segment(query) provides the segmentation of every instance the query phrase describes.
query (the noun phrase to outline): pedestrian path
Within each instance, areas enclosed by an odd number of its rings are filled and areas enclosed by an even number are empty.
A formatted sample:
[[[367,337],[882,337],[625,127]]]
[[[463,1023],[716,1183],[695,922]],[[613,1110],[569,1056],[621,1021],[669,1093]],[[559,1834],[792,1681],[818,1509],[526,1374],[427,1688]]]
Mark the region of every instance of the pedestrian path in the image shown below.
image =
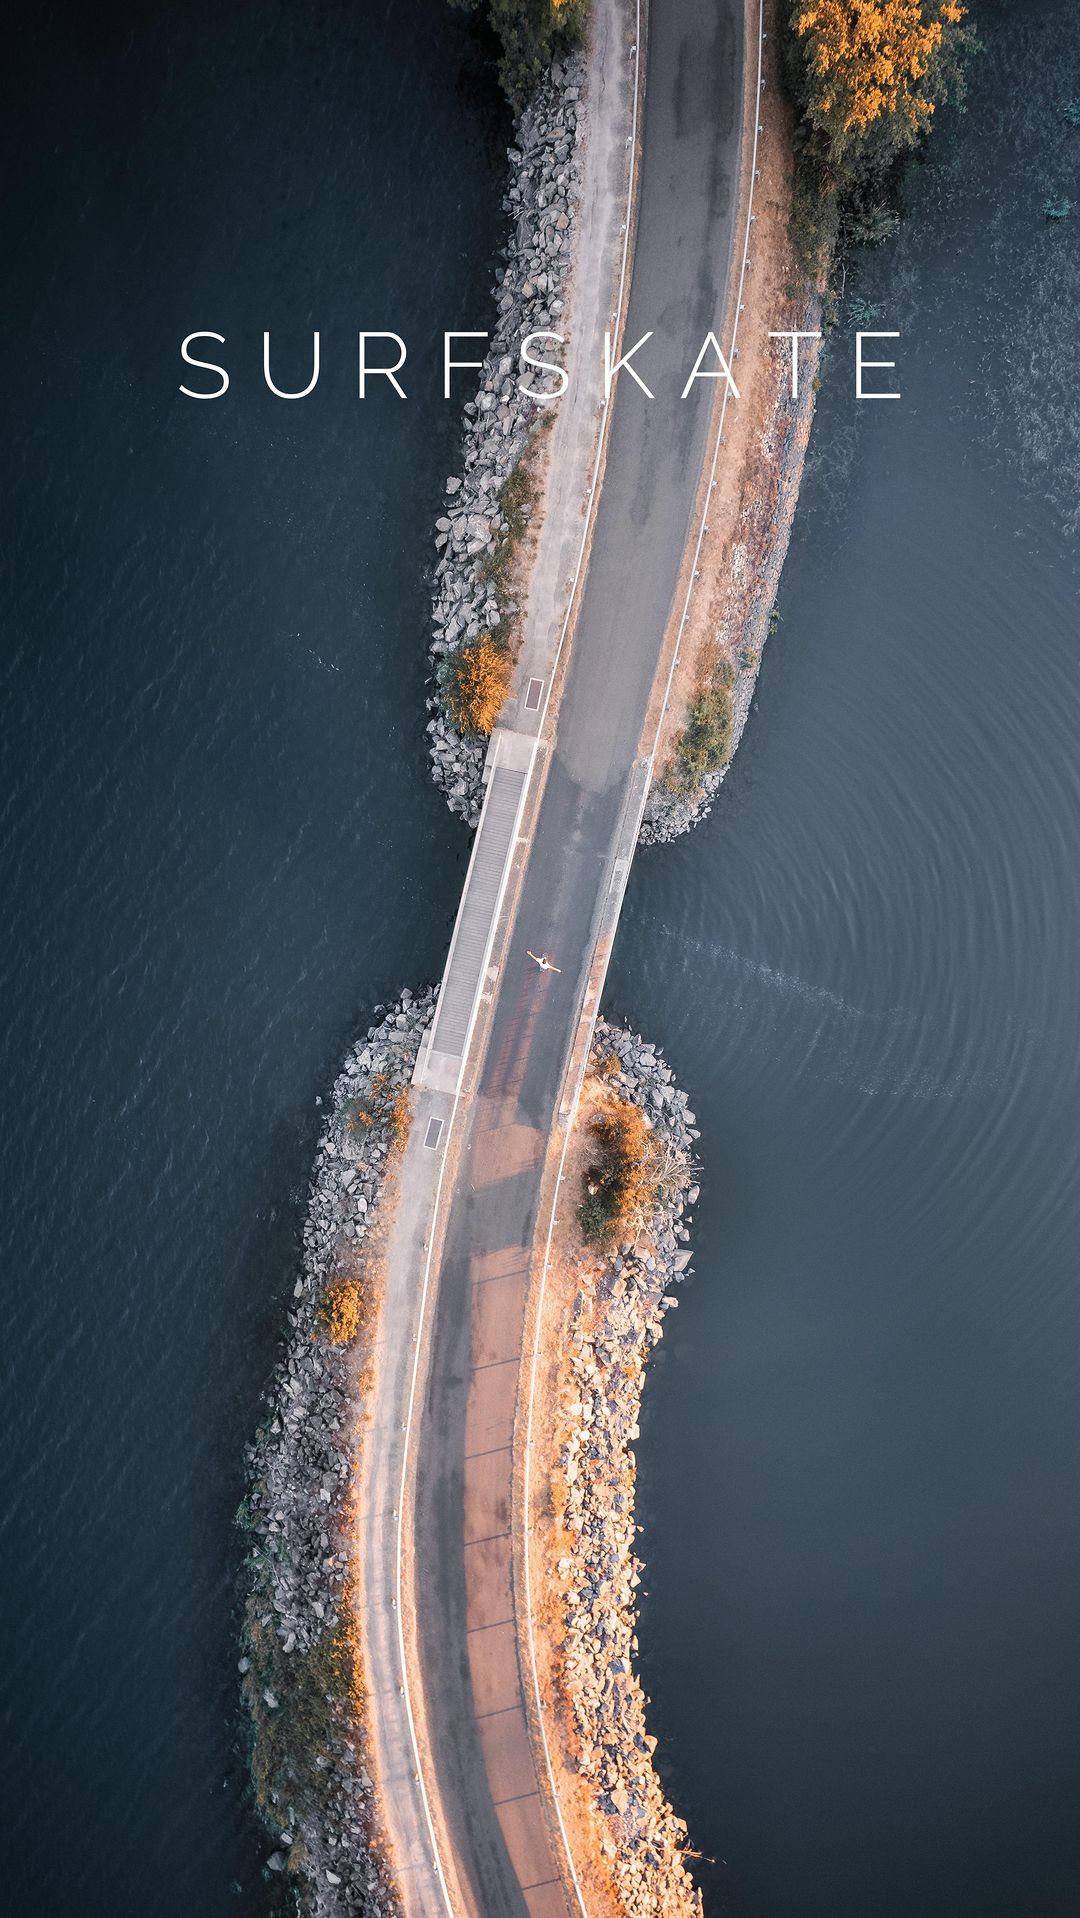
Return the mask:
[[[432,1026],[421,1045],[413,1080],[414,1086],[456,1094],[459,1090],[507,884],[531,772],[539,742],[537,737],[499,727],[492,737],[485,774],[486,793]]]

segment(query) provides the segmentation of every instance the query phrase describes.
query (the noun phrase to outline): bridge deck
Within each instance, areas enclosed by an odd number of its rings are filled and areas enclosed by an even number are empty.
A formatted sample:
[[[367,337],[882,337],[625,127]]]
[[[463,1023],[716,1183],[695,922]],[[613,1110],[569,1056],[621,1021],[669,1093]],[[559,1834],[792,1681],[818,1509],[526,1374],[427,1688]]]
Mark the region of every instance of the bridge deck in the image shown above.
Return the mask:
[[[538,740],[535,736],[499,728],[493,736],[488,760],[486,793],[432,1025],[421,1046],[412,1082],[419,1087],[456,1093],[459,1088],[505,893]]]

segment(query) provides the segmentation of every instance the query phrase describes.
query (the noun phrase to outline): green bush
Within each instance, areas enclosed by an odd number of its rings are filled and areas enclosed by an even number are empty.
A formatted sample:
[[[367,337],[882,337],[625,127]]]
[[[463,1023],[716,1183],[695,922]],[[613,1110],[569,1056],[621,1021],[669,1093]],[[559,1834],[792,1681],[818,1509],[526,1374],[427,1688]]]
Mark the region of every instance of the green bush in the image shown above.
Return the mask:
[[[602,1245],[608,1242],[612,1228],[612,1215],[604,1195],[598,1192],[587,1195],[579,1209],[579,1222],[583,1237],[589,1244]]]
[[[516,111],[520,110],[543,79],[553,59],[583,38],[589,0],[450,0],[451,4],[463,10],[484,14],[500,43],[499,82]]]
[[[733,730],[732,692],[735,680],[734,668],[726,658],[718,662],[709,682],[698,689],[688,709],[687,725],[675,741],[666,781],[671,790],[691,797],[699,794],[706,776],[722,769],[731,757]]]
[[[343,1615],[329,1623],[319,1639],[307,1650],[285,1656],[272,1624],[263,1626],[259,1614],[260,1598],[249,1598],[244,1643],[252,1664],[243,1686],[252,1724],[251,1772],[257,1805],[272,1828],[275,1803],[292,1803],[305,1810],[319,1807],[325,1771],[318,1762],[341,1738],[356,1736],[357,1693],[352,1621]],[[272,1706],[266,1702],[266,1691],[278,1702]]]

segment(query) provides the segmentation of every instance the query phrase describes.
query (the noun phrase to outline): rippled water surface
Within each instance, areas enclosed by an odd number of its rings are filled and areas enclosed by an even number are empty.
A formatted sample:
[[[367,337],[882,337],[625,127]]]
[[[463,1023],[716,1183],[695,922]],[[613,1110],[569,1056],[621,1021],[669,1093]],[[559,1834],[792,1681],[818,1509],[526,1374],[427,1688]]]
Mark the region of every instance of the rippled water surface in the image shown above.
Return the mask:
[[[309,5],[167,3],[35,8],[24,14],[8,79],[3,256],[18,314],[6,354],[3,866],[4,1317],[2,1833],[5,1895],[25,1918],[265,1911],[261,1844],[245,1810],[233,1632],[242,1461],[292,1281],[292,1248],[317,1111],[357,1022],[406,981],[438,975],[462,874],[465,840],[428,783],[422,742],[430,527],[457,433],[437,389],[439,327],[485,324],[506,125],[464,19],[436,0]],[[418,366],[410,402],[354,399],[357,326],[399,328]],[[225,333],[234,389],[218,408],[180,399],[179,339],[196,326]],[[262,328],[273,328],[285,386],[319,326],[326,370],[312,399],[287,406],[261,390]]]
[[[695,1266],[647,1392],[641,1451],[648,1576],[642,1635],[645,1675],[670,1787],[703,1852],[708,1911],[750,1918],[1064,1918],[1080,1909],[1080,1664],[1075,1625],[1080,1573],[1080,1082],[1080,828],[1076,320],[1080,305],[1080,225],[1044,223],[1044,198],[1080,197],[1080,140],[1061,110],[1080,87],[1080,14],[1063,2],[977,7],[984,43],[967,116],[939,129],[930,160],[910,181],[910,217],[897,246],[857,263],[854,289],[900,331],[901,405],[853,408],[850,327],[833,341],[810,467],[751,726],[713,817],[698,838],[639,862],[617,946],[608,1002],[665,1044],[698,1113],[705,1171]]]

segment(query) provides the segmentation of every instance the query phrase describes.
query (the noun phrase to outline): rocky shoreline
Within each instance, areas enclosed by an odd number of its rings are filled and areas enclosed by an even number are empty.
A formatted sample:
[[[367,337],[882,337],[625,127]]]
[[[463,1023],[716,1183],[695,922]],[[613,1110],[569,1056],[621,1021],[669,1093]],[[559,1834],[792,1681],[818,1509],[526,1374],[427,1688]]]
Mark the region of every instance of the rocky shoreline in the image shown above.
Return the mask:
[[[561,331],[569,276],[572,227],[578,187],[577,148],[581,124],[585,61],[577,52],[552,64],[549,77],[519,116],[509,157],[512,173],[503,208],[513,222],[493,291],[498,313],[475,398],[465,403],[463,471],[447,480],[444,509],[437,521],[431,654],[435,674],[427,727],[433,775],[452,809],[474,826],[479,816],[487,739],[459,731],[446,697],[448,672],[462,646],[488,632],[512,647],[517,608],[505,567],[493,564],[500,553],[505,561],[510,530],[499,494],[527,454],[536,425],[551,411],[518,391],[520,341],[530,331]],[[539,390],[555,390],[554,375],[532,373],[528,383]],[[549,342],[541,357],[552,358]]]
[[[247,1454],[248,1493],[237,1517],[249,1540],[241,1674],[252,1734],[252,1775],[259,1812],[275,1842],[266,1869],[288,1884],[295,1908],[327,1918],[397,1918],[399,1904],[381,1852],[373,1782],[365,1767],[362,1740],[363,1681],[359,1666],[351,1592],[352,1499],[365,1399],[365,1331],[376,1306],[381,1229],[396,1158],[407,1134],[410,1080],[422,1030],[430,1020],[435,994],[405,991],[351,1050],[335,1084],[316,1156],[284,1348],[267,1389],[265,1418]]]
[[[607,1255],[585,1252],[573,1259],[568,1324],[559,1362],[561,1378],[550,1563],[544,1566],[563,1632],[555,1650],[554,1679],[572,1768],[586,1795],[586,1824],[621,1913],[631,1918],[701,1914],[701,1899],[687,1868],[687,1828],[668,1803],[652,1760],[657,1741],[646,1732],[645,1697],[636,1674],[636,1592],[644,1566],[635,1553],[635,1442],[647,1358],[662,1335],[664,1314],[678,1303],[670,1290],[689,1274],[688,1211],[698,1198],[693,1152],[698,1133],[685,1093],[675,1088],[663,1056],[639,1037],[601,1019],[596,1028],[590,1067],[608,1092],[641,1108],[663,1149],[664,1175],[655,1210],[634,1244]]]

